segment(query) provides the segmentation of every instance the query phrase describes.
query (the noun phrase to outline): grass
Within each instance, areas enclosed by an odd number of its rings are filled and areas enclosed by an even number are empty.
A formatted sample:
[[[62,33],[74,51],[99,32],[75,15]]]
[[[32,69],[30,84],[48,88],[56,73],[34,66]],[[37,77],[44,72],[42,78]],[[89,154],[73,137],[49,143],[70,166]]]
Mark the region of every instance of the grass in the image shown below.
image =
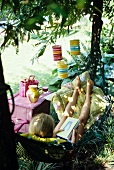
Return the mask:
[[[36,42],[28,42],[30,43],[25,42],[22,44],[20,44],[20,50],[18,54],[15,53],[15,47],[9,46],[11,47],[6,48],[2,55],[2,59],[4,74],[6,84],[7,83],[10,85],[13,91],[13,93],[16,93],[19,89],[19,85],[20,81],[24,79],[24,78],[28,79],[30,75],[35,75],[35,79],[38,79],[40,87],[41,86],[49,85],[49,83],[52,77],[51,72],[53,67],[50,55],[46,56],[49,59],[47,59],[43,56],[38,62],[36,61],[33,65],[31,61],[31,60],[33,56],[36,53],[37,49],[31,44]],[[49,50],[48,48],[47,50]]]

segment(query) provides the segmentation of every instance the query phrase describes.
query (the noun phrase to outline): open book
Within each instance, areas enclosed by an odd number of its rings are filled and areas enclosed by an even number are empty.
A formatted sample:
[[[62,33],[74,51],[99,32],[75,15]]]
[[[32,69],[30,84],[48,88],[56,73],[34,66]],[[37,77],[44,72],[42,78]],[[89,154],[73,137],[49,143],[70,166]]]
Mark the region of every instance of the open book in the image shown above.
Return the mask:
[[[61,127],[61,128],[63,131],[57,133],[57,137],[63,138],[69,140],[71,139],[73,129],[76,129],[78,126],[80,121],[78,120],[80,119],[72,118],[73,117],[68,117],[65,121]]]

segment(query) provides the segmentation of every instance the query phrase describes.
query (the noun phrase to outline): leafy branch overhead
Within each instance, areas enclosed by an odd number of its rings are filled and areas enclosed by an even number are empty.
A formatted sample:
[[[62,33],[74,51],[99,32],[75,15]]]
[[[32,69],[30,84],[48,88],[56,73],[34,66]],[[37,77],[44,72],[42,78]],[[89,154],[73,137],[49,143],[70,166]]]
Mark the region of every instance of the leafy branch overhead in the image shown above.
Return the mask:
[[[44,31],[49,33],[46,35],[45,40],[45,44],[50,43],[55,43],[58,36],[63,36],[68,33],[69,29],[69,26],[71,26],[76,23],[76,21],[80,19],[80,17],[81,17],[87,14],[90,14],[90,18],[91,18],[95,7],[93,4],[93,0],[87,1],[89,0],[72,0],[74,1],[68,0],[47,0],[44,1],[40,0],[36,1],[36,0],[31,1],[27,0],[11,0],[13,1],[7,0],[0,0],[0,5],[1,11],[0,16],[1,18],[5,16],[7,19],[6,26],[4,32],[5,34],[4,41],[1,47],[3,48],[7,45],[13,42],[14,45],[19,46],[19,40],[23,41],[25,33],[30,32],[30,33],[35,31],[37,35],[40,40],[43,40],[44,36]],[[108,14],[111,19],[113,15],[113,13],[106,13],[113,8],[111,0],[108,1],[104,0],[104,9],[107,16]],[[28,42],[30,38],[28,35]]]

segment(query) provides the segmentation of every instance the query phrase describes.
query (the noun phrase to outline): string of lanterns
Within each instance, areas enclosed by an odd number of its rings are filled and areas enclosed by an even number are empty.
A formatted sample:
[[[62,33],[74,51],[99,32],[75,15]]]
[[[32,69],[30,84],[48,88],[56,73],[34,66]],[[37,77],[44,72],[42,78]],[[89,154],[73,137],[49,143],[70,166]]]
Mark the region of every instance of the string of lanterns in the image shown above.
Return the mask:
[[[59,78],[63,79],[68,77],[68,63],[65,61],[64,60],[62,57],[62,46],[58,45],[54,45],[53,47],[52,45],[53,55],[53,60],[56,61],[57,61],[57,65],[58,75]],[[70,54],[74,56],[79,55],[80,55],[80,42],[77,38],[76,40],[70,40]]]

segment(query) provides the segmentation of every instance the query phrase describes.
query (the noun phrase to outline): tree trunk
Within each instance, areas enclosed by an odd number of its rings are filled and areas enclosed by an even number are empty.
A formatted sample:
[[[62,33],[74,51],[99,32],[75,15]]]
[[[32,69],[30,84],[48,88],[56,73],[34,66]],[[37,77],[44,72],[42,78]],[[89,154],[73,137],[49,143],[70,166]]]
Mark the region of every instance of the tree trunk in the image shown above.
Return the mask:
[[[18,169],[16,153],[14,136],[13,123],[11,123],[11,115],[9,111],[7,96],[6,89],[4,78],[3,73],[3,69],[1,59],[1,53],[0,56],[0,170],[16,170]]]
[[[97,1],[99,0],[94,0],[94,5],[93,3],[94,9],[93,14],[92,29],[92,34],[91,45],[91,49],[89,61],[87,65],[88,69],[89,68],[91,75],[91,77],[94,81],[95,79],[95,77],[98,70],[97,69],[98,65],[99,67],[99,71],[103,70],[103,66],[101,66],[101,58],[100,43],[100,36],[102,28],[103,23],[101,19],[102,17],[103,4],[103,0]],[[100,74],[102,74],[101,72]]]

